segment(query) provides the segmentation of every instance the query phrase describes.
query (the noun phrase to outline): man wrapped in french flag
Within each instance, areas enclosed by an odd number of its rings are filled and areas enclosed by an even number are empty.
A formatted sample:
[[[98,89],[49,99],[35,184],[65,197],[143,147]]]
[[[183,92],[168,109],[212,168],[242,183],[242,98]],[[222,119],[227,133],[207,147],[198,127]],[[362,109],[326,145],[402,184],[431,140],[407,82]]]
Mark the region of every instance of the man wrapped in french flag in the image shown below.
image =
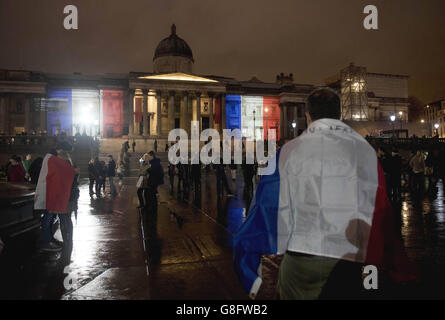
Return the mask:
[[[308,98],[306,114],[309,126],[302,135],[284,145],[278,152],[276,158],[276,171],[271,175],[263,176],[259,183],[246,220],[234,237],[234,256],[235,268],[245,288],[253,298],[262,284],[261,267],[261,256],[269,254],[284,254],[278,281],[278,292],[281,299],[318,299],[330,275],[339,261],[348,261],[377,267],[378,273],[385,272],[394,280],[399,282],[413,280],[418,275],[405,254],[401,240],[394,227],[393,211],[386,194],[384,173],[378,162],[375,150],[364,138],[340,120],[341,113],[339,96],[327,87],[315,90]]]
[[[34,209],[39,210],[45,210],[51,213],[57,213],[62,214],[67,212],[73,180],[75,175],[75,169],[68,161],[52,154],[47,154],[44,159],[36,188],[35,196]]]

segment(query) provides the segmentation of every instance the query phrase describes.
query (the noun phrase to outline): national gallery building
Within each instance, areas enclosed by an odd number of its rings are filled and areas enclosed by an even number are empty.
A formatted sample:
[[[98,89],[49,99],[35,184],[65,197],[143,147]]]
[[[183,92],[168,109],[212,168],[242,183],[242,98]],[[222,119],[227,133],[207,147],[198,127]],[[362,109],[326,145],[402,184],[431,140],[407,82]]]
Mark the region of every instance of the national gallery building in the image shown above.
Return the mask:
[[[293,138],[307,128],[304,114],[306,98],[315,87],[309,84],[294,84],[293,75],[278,74],[274,83],[265,83],[254,77],[247,81],[212,75],[198,75],[193,72],[194,60],[191,48],[177,33],[173,24],[170,36],[162,40],[156,48],[153,59],[153,73],[133,72],[126,74],[107,74],[99,76],[88,76],[76,73],[67,75],[28,71],[0,70],[0,134],[9,135],[26,133],[54,135],[58,134],[99,136],[103,138],[115,138],[122,137],[150,139],[159,138],[165,139],[172,128],[184,128],[190,133],[190,120],[199,121],[201,131],[207,128],[224,129],[240,129],[245,138],[267,138],[267,129],[277,129],[277,139]],[[342,94],[342,119],[354,121],[381,121],[394,114],[407,121],[408,76],[368,73],[364,67],[356,67],[352,64],[326,83]]]

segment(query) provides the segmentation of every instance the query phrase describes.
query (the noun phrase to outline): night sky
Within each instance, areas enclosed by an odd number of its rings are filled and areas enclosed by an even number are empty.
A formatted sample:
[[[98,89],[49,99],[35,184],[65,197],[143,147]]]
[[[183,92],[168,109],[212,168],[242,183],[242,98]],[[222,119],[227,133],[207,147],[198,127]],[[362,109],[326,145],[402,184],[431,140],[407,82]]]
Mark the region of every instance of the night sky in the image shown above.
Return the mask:
[[[240,80],[248,80],[254,75],[264,81],[274,82],[278,72],[293,73],[296,83],[322,84],[325,78],[333,75],[351,62],[368,67],[368,71],[410,75],[410,95],[415,95],[425,103],[445,97],[445,0],[439,0],[309,0],[226,0],[222,1],[210,0],[120,0],[0,0],[0,68],[62,73],[81,72],[85,74],[124,73],[131,71],[152,71],[154,50],[159,42],[170,34],[171,23],[177,24],[177,34],[191,46],[195,60],[194,73],[234,77]],[[63,7],[69,4],[75,4],[79,10],[79,31],[68,31],[63,28]],[[363,27],[363,8],[370,3],[379,8],[379,31],[366,31]]]

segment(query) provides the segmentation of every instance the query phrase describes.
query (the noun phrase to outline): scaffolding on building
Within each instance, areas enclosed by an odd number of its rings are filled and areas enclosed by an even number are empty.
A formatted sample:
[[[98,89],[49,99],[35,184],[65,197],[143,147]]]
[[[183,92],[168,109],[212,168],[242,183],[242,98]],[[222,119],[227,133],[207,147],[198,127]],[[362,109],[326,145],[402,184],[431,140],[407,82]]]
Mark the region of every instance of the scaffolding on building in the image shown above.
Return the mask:
[[[369,120],[368,94],[366,78],[367,72],[366,67],[359,67],[352,64],[340,71],[341,91],[342,120],[365,121]]]

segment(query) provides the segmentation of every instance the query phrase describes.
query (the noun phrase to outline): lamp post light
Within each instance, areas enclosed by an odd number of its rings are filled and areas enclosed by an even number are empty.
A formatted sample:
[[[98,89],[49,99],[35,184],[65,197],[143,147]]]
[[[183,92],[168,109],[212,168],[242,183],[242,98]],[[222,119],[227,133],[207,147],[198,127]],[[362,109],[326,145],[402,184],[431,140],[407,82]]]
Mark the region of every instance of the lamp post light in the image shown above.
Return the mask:
[[[434,123],[434,127],[436,132],[437,137],[439,135],[438,130],[440,126],[437,122],[435,125]]]
[[[393,133],[393,138],[395,135],[395,130],[394,125],[395,127],[395,121],[396,117],[395,115],[391,115],[390,117],[391,123],[392,121],[392,125],[393,131],[392,129]]]
[[[401,111],[399,112],[400,120],[400,130],[402,130],[403,122],[403,112]]]
[[[295,119],[292,123],[292,125],[294,133],[294,139],[296,136],[295,132],[296,126],[296,124]]]
[[[269,110],[266,106],[265,110],[266,118],[266,140],[268,140],[268,112]]]

